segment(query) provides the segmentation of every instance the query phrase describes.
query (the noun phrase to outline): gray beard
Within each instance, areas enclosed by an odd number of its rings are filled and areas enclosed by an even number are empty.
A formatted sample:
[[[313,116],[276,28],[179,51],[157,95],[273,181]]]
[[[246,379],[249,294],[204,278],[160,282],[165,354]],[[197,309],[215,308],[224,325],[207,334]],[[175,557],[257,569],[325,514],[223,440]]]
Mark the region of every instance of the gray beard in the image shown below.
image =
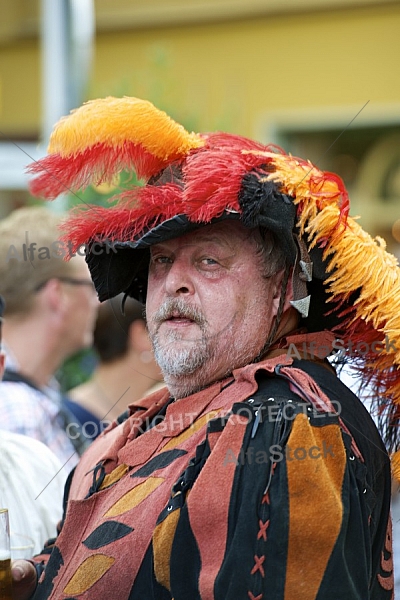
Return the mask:
[[[154,353],[156,360],[162,371],[165,379],[169,376],[176,377],[192,374],[202,366],[210,357],[211,352],[205,336],[206,322],[204,316],[198,308],[192,306],[185,301],[179,298],[175,298],[166,300],[151,320],[157,325],[155,332],[151,335]],[[175,332],[170,332],[161,345],[159,337],[159,328],[163,321],[171,315],[174,311],[178,311],[182,315],[194,321],[198,326],[201,333],[197,339],[189,340],[182,340],[179,333]]]
[[[165,378],[169,376],[177,377],[192,374],[204,365],[211,357],[210,350],[204,337],[200,337],[196,343],[192,341],[187,343],[185,348],[185,342],[181,341],[179,348],[174,346],[179,340],[179,336],[171,336],[171,345],[160,345],[157,333],[153,339],[153,345],[155,358]]]
[[[180,299],[171,299],[166,301],[153,317],[152,322],[159,326],[169,315],[172,310],[178,310],[182,315],[192,319],[199,327],[198,337],[188,340],[183,340],[178,332],[169,332],[160,344],[159,327],[150,335],[156,360],[163,374],[164,380],[172,395],[179,398],[189,395],[203,388],[213,382],[214,365],[220,362],[221,346],[211,337],[207,335],[207,322],[201,312]],[[234,344],[227,350],[229,357],[225,373],[219,373],[219,378],[229,375],[233,369],[243,366],[253,360],[260,350],[250,342],[246,345]],[[232,337],[229,333],[232,323],[225,325],[225,331],[221,330],[215,337],[224,336],[225,333]]]

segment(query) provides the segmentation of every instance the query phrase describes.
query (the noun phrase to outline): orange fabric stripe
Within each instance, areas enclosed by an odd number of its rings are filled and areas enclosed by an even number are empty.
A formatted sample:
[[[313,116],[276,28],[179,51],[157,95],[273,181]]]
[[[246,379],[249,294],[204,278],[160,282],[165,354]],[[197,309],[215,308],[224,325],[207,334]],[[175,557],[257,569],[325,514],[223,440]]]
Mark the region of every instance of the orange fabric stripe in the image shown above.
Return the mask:
[[[99,489],[101,490],[106,488],[112,485],[121,479],[127,472],[129,468],[127,464],[122,464],[117,466],[111,473],[106,475]]]
[[[89,556],[78,568],[62,592],[68,596],[82,594],[92,587],[111,567],[115,561],[115,558],[102,554],[94,554],[96,555]]]
[[[304,413],[296,416],[287,446],[287,468],[289,499],[289,532],[287,569],[284,600],[315,600],[329,559],[341,528],[343,512],[342,497],[342,486],[346,463],[346,456],[339,425],[328,425],[321,427],[312,427]],[[318,499],[318,515],[316,515],[316,499]]]
[[[164,445],[161,451],[169,450],[181,444],[191,437],[195,433],[198,431],[212,419],[217,415],[220,409],[216,409],[207,413],[198,419],[191,425],[180,434],[173,438],[168,442]]]
[[[180,509],[174,511],[166,517],[166,519],[157,525],[153,533],[153,542],[154,572],[158,582],[169,590],[170,590],[170,560],[173,541],[180,514]]]
[[[122,496],[115,504],[110,507],[104,515],[104,517],[113,517],[118,516],[134,508],[150,495],[153,491],[159,487],[164,481],[164,477],[150,477]]]

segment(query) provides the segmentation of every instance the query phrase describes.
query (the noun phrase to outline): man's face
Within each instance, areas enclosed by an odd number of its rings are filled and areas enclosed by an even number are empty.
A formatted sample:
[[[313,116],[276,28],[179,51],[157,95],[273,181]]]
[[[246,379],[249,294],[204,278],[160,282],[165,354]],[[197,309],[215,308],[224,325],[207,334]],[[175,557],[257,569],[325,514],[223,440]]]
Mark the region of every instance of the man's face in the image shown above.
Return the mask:
[[[234,369],[249,363],[258,355],[267,339],[274,314],[273,305],[276,277],[267,278],[263,276],[263,263],[255,244],[254,233],[237,222],[226,221],[222,223],[206,226],[184,236],[153,246],[151,250],[146,310],[149,332],[154,348],[157,361],[162,369],[165,380],[172,394],[178,397],[186,395],[206,385],[223,377]]]

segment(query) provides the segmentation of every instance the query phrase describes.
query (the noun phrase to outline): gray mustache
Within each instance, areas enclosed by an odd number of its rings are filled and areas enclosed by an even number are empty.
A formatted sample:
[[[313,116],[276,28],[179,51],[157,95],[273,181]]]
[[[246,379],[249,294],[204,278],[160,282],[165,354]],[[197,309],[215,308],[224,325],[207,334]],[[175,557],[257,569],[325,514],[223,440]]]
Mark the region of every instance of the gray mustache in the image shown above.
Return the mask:
[[[186,301],[180,298],[172,298],[166,300],[155,313],[152,318],[152,322],[157,325],[177,315],[180,317],[189,319],[193,321],[201,327],[206,323],[206,319],[200,309],[187,303]]]

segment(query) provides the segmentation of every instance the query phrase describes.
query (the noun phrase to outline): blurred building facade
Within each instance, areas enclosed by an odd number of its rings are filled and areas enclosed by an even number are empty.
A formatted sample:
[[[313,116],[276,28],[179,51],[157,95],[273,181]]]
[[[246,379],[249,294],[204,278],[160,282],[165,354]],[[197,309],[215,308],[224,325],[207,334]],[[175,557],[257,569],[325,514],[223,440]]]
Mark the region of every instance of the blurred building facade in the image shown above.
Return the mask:
[[[190,129],[205,131],[222,129],[280,145],[286,150],[310,159],[321,168],[337,172],[343,177],[352,198],[352,214],[362,214],[360,222],[372,234],[385,236],[391,250],[398,254],[400,246],[400,79],[398,65],[400,53],[400,1],[353,0],[137,0],[93,0],[95,30],[92,62],[82,93],[82,100],[109,95],[132,95],[150,99]],[[45,2],[38,0],[2,0],[0,28],[0,146],[7,143],[7,151],[0,152],[0,216],[29,199],[23,177],[8,184],[6,175],[31,161],[30,156],[43,138],[43,24]],[[63,6],[74,5],[74,0],[50,0]],[[61,93],[55,84],[54,95]]]

